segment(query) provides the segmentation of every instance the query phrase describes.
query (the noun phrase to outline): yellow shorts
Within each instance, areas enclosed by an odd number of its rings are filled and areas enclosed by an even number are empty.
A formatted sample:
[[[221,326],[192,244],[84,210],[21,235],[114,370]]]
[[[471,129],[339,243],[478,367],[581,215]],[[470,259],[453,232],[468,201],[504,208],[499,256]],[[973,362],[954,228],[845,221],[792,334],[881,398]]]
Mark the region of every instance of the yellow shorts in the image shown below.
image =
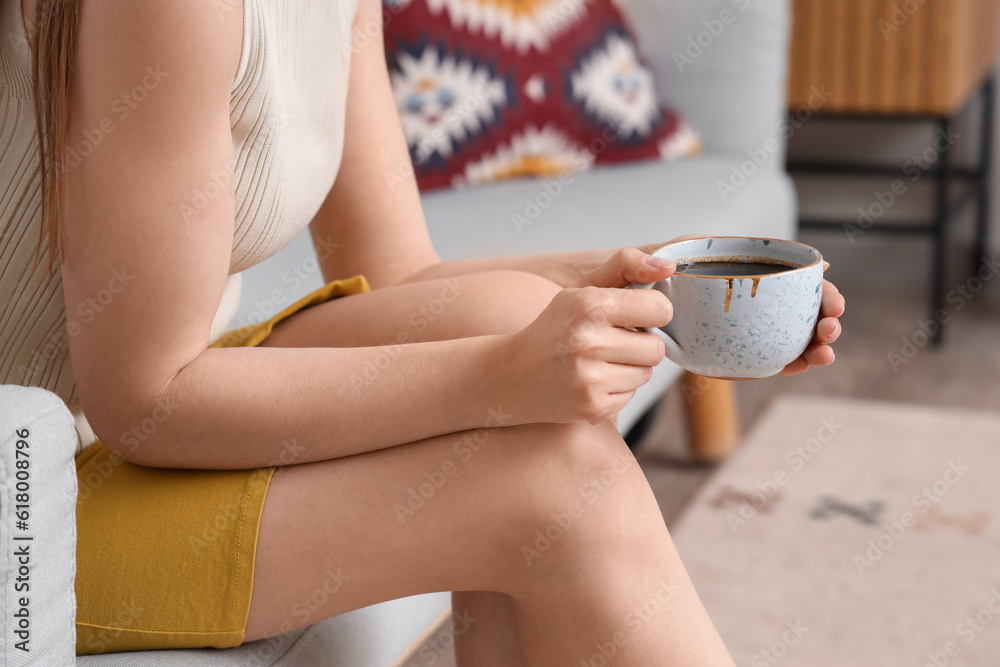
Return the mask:
[[[138,650],[236,646],[242,643],[250,606],[259,523],[267,490],[274,468],[232,471],[158,469],[129,464],[96,441],[76,458],[79,492],[76,512],[78,529],[76,591],[77,655]],[[297,312],[330,299],[370,290],[363,276],[331,282],[266,321],[230,332],[210,347],[247,347],[259,345],[271,332],[275,324]]]

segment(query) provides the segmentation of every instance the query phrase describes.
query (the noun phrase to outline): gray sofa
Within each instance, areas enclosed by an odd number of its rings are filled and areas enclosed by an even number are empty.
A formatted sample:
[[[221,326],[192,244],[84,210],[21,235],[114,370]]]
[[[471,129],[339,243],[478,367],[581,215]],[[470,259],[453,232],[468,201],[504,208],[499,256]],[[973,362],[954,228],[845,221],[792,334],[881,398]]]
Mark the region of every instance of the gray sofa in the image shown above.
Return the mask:
[[[661,94],[691,120],[702,133],[706,154],[695,160],[669,164],[655,162],[597,169],[577,176],[556,195],[540,181],[525,180],[472,189],[430,193],[423,200],[434,244],[444,260],[641,244],[692,233],[794,237],[795,203],[791,182],[783,171],[783,119],[789,9],[786,0],[628,0],[641,42],[655,72]],[[380,604],[330,619],[270,641],[254,642],[231,650],[162,651],[83,657],[76,662],[82,667],[175,667],[318,666],[380,667],[401,666],[410,649],[450,611],[447,592]],[[322,284],[309,238],[305,233],[275,256],[245,273],[243,298],[236,325],[259,316],[273,290],[279,289],[286,304]],[[620,416],[620,428],[626,433],[679,376],[681,370],[666,361]],[[307,278],[300,282],[281,279],[291,270]],[[518,227],[511,219],[516,213],[531,221]],[[720,182],[732,187],[723,197]],[[431,664],[425,658],[406,665]]]

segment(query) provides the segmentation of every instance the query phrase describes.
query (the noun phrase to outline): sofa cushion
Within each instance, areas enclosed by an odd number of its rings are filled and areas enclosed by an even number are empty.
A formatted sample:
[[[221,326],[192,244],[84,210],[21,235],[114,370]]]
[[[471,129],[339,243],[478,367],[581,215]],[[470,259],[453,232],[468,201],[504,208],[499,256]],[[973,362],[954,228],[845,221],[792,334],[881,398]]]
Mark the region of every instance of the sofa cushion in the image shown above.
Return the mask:
[[[381,667],[398,663],[435,626],[434,621],[443,619],[450,606],[450,597],[446,592],[400,599],[375,605],[319,622],[311,626],[273,638],[248,643],[236,648],[223,650],[207,649],[176,651],[151,651],[85,656],[77,660],[78,667]]]
[[[394,93],[421,189],[500,180],[521,176],[580,171],[591,164],[657,158],[672,159],[696,154],[701,149],[696,133],[680,115],[659,103],[651,74],[617,5],[611,0],[498,3],[491,0],[385,0],[387,19],[384,34]]]
[[[536,253],[589,248],[609,248],[665,241],[682,234],[746,235],[791,238],[795,235],[793,190],[786,173],[763,169],[748,177],[742,176],[741,161],[723,156],[704,156],[696,160],[679,163],[654,162],[604,167],[558,179],[510,181],[474,189],[427,193],[423,198],[424,209],[435,247],[444,259]]]
[[[73,418],[62,400],[53,393],[39,388],[4,385],[0,387],[0,534],[0,570],[3,587],[0,593],[0,610],[4,616],[3,631],[0,641],[0,664],[12,667],[35,665],[68,667],[74,664],[75,644],[75,603],[74,590],[76,535],[75,511],[77,480],[74,461],[77,439]]]

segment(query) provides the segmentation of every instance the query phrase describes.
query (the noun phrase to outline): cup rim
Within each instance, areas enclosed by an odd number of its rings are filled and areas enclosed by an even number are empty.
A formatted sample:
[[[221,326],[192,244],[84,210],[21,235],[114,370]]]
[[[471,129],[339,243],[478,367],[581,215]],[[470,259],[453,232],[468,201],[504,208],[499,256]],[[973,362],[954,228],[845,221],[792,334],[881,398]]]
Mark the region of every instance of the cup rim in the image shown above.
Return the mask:
[[[684,276],[694,278],[701,278],[731,280],[740,278],[745,279],[761,279],[771,276],[788,274],[811,268],[824,261],[822,254],[819,250],[807,244],[792,240],[762,237],[728,236],[719,236],[707,235],[702,237],[666,244],[654,251],[653,256],[666,248],[681,244],[708,238],[715,239],[737,239],[766,241],[797,245],[817,253],[819,257],[809,264],[784,271],[773,273],[733,276],[720,276],[675,272],[673,276]]]

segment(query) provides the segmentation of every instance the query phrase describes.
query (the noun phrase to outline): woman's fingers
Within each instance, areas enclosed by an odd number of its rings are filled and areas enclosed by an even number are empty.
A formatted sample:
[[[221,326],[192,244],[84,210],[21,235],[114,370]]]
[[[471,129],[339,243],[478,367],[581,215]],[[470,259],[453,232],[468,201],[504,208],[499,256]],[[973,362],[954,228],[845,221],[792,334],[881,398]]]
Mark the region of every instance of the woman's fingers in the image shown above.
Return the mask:
[[[667,297],[656,290],[634,289],[625,289],[621,290],[607,290],[603,295],[600,305],[608,324],[617,327],[631,328],[664,326],[669,323],[673,316],[673,306]]]
[[[823,290],[823,296],[821,304],[821,317],[839,317],[844,313],[846,302],[844,298],[840,293],[836,286],[828,281],[824,281]]]
[[[620,364],[607,364],[606,375],[602,388],[610,394],[621,394],[635,391],[639,387],[647,383],[651,377],[651,368],[647,366]]]
[[[809,365],[804,356],[801,356],[789,364],[778,374],[782,375],[794,375],[808,370]]]
[[[779,374],[784,375],[794,375],[807,370],[812,366],[823,366],[831,364],[835,361],[835,353],[829,344],[837,340],[841,332],[841,326],[837,318],[823,318],[817,326],[817,330],[813,340],[802,355],[790,364]]]
[[[794,361],[787,365],[779,374],[784,375],[794,375],[805,371],[814,366],[818,367],[832,364],[835,360],[835,354],[830,346],[813,341],[808,347],[802,355]]]
[[[785,375],[793,375],[807,370],[811,367],[818,367],[828,365],[833,363],[835,359],[835,354],[830,346],[816,342],[812,342],[801,356],[786,367],[781,373]]]
[[[830,346],[820,343],[814,342],[809,345],[803,355],[810,366],[825,366],[833,363],[835,359],[835,354]]]
[[[626,407],[627,403],[635,396],[635,390],[609,394],[609,413],[612,415],[607,419],[601,419],[589,422],[594,425],[608,420],[612,421],[616,428],[618,427],[618,413]]]
[[[675,267],[673,263],[659,258],[652,257],[636,248],[625,248],[617,253],[604,264],[583,276],[579,282],[577,287],[620,288],[626,287],[631,283],[643,284],[656,282],[667,278],[672,275]]]
[[[813,341],[829,345],[836,341],[840,336],[842,329],[838,319],[834,317],[822,318],[817,325],[816,334]]]
[[[656,335],[650,332],[636,331],[614,327],[603,332],[596,351],[597,358],[605,362],[649,367],[658,365],[664,358],[665,350],[664,342]]]

